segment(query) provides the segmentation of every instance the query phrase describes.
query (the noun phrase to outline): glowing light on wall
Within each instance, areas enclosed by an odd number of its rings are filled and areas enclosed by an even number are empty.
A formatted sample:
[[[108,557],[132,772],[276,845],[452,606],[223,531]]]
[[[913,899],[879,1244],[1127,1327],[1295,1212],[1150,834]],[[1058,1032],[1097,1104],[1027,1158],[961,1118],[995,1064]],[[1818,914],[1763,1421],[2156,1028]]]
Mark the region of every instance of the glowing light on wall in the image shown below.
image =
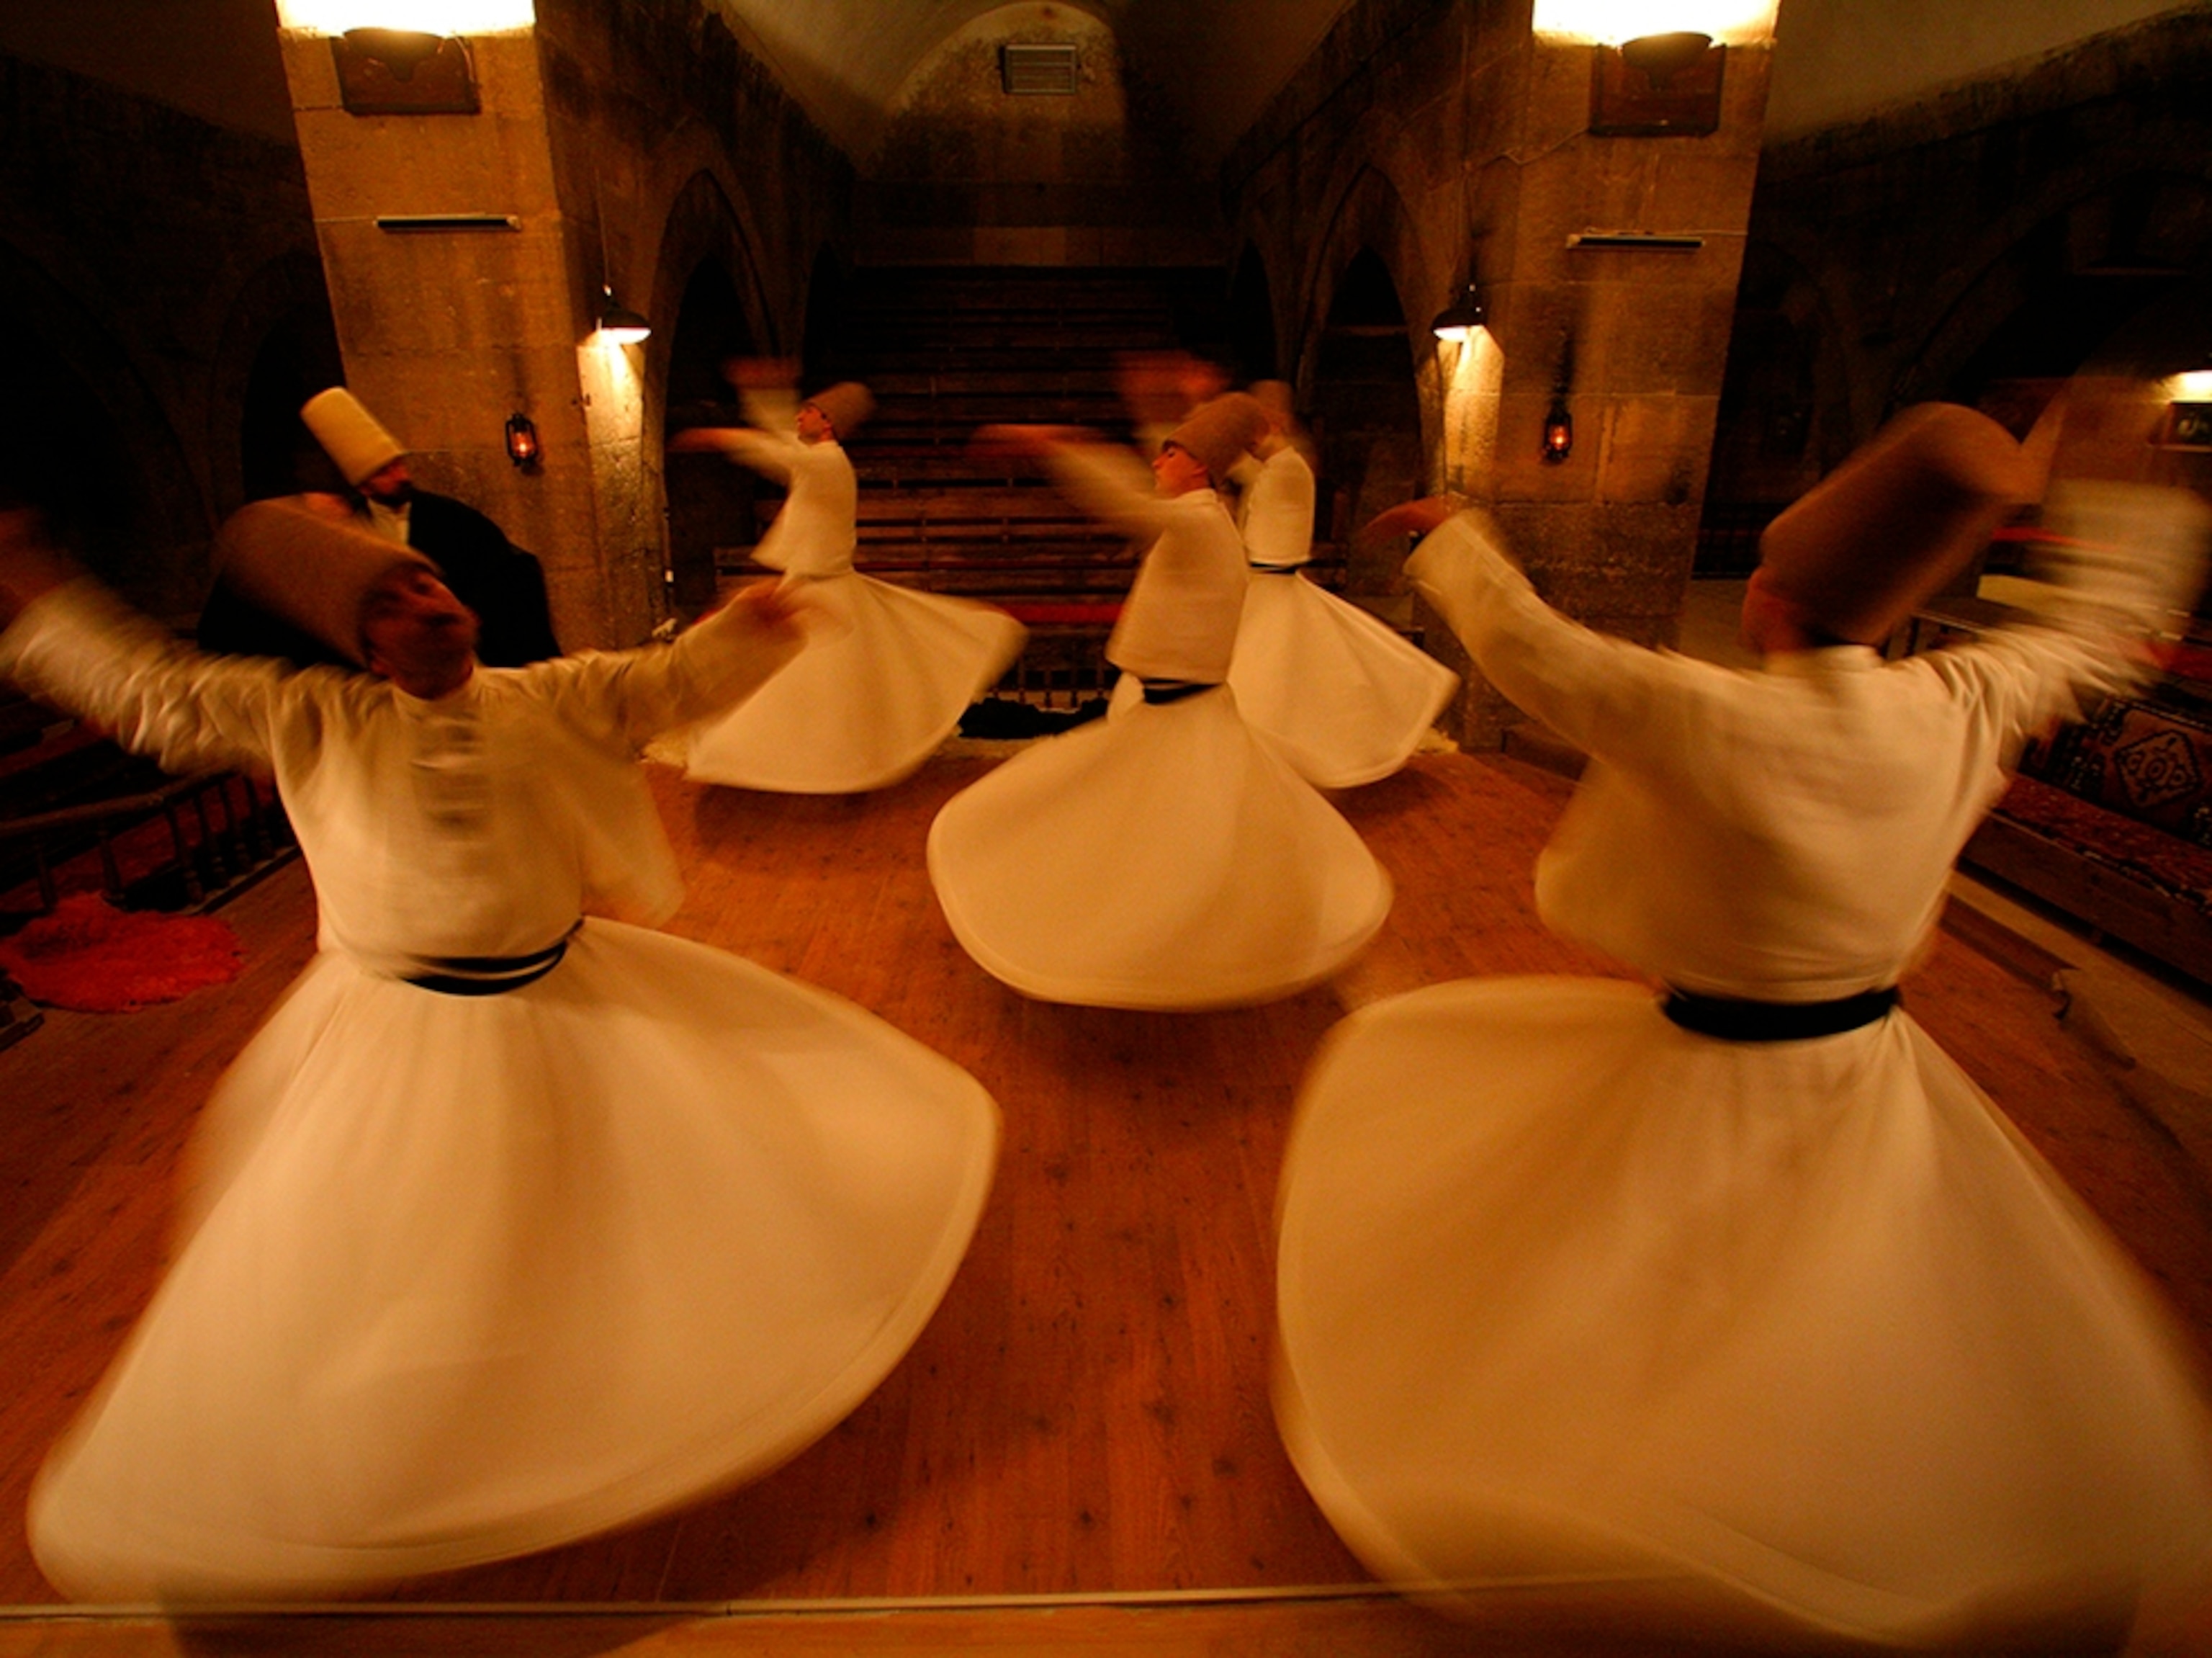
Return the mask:
[[[1535,0],[1533,27],[1537,34],[1611,46],[1656,34],[1689,31],[1705,33],[1721,44],[1747,44],[1767,40],[1773,33],[1778,0]]]
[[[534,26],[534,0],[276,0],[280,23],[287,28],[336,35],[353,28],[373,27],[420,31],[440,36],[468,36],[526,29]]]
[[[1490,330],[1479,327],[1462,344],[1439,346],[1439,356],[1449,361],[1443,396],[1444,432],[1441,487],[1486,498],[1496,467],[1504,354]]]
[[[2212,402],[2212,368],[2180,373],[2169,377],[2165,383],[2165,393],[2168,400],[2179,402]]]

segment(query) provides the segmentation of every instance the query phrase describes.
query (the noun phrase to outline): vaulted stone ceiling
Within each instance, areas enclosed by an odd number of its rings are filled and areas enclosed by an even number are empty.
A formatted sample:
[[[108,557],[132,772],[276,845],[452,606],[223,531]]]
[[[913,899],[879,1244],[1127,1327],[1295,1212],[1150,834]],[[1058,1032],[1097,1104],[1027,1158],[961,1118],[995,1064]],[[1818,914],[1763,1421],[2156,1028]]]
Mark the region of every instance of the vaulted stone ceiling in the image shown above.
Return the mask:
[[[2021,61],[2182,4],[2179,0],[1782,0],[1767,126],[1770,139],[1855,117],[1946,82]],[[0,0],[0,49],[84,73],[224,123],[290,137],[290,109],[275,40],[275,0]],[[1195,161],[1220,149],[1240,132],[1352,0],[1049,0],[1113,27],[1133,69],[1184,115]],[[902,84],[937,46],[1006,3],[1006,0],[714,0],[825,128],[856,155],[868,151]]]
[[[713,0],[755,44],[827,131],[856,158],[869,154],[901,89],[935,46],[992,13],[1084,13],[1113,28],[1133,72],[1167,99],[1182,119],[1198,162],[1216,156],[1245,128],[1352,0],[1053,0],[1011,4],[1005,0]]]

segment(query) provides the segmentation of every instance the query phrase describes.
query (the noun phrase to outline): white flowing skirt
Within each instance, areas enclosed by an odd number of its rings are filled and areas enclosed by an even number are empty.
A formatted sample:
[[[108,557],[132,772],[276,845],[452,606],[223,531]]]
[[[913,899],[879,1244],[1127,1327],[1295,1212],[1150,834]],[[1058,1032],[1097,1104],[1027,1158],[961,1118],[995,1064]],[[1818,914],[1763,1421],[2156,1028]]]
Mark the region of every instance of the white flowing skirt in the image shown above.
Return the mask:
[[[886,787],[911,775],[954,730],[965,710],[994,686],[1022,649],[1027,632],[1014,618],[988,605],[911,590],[852,572],[810,582],[808,593],[830,615],[799,655],[738,708],[688,734],[687,774],[701,781],[774,792],[848,794]]]
[[[1276,743],[1299,773],[1320,788],[1348,788],[1379,780],[1401,768],[1457,689],[1459,676],[1368,613],[1297,575],[1255,573],[1248,588],[1228,680],[1247,722]]]
[[[1225,686],[1163,705],[1146,704],[1030,747],[952,799],[934,820],[928,840],[928,866],[939,899],[957,938],[984,970],[1024,994],[1047,1001],[1136,1009],[1190,1009],[1253,1003],[1290,995],[1329,976],[1362,948],[1388,916],[1390,881],[1351,826],[1243,723]]]
[[[2212,1545],[2212,1420],[2191,1360],[2136,1269],[2014,1131],[1908,1016],[1820,1041],[1731,1045],[1675,1029],[1634,985],[1522,979],[1441,985],[1364,1009],[1329,1037],[1304,1084],[1279,1196],[1278,1415],[1297,1466],[1334,1527],[1377,1575],[1480,1618],[1538,1600],[1646,1633],[1741,1625],[1760,1641],[2075,1641],[2125,1624],[2139,1591],[2198,1570]]]
[[[548,978],[502,997],[452,997],[368,974],[341,954],[319,956],[228,1074],[210,1105],[190,1239],[94,1399],[45,1465],[31,1499],[30,1538],[41,1570],[77,1600],[185,1601],[315,1596],[562,1544],[766,1474],[854,1409],[913,1344],[948,1284],[975,1228],[996,1159],[997,1108],[968,1074],[850,1003],[712,948],[619,923],[592,920]]]

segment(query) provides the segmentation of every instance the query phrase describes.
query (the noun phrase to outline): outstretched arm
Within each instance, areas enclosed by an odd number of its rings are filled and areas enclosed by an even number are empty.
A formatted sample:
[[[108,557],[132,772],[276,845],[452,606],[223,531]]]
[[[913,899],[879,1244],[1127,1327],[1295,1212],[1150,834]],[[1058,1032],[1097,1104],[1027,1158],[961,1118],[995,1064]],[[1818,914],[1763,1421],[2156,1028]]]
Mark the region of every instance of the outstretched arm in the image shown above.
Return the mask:
[[[1157,537],[1170,521],[1168,502],[1158,493],[1149,470],[1136,454],[1082,428],[1039,425],[997,425],[981,428],[971,441],[971,453],[987,458],[1019,457],[1042,461],[1063,494],[1089,514],[1133,536]]]
[[[2045,584],[2036,615],[1967,645],[1930,652],[1919,660],[1979,704],[1998,728],[1993,735],[2007,742],[2057,720],[2079,717],[2083,707],[2106,695],[2124,694],[2156,673],[2153,641],[2184,619],[2203,587],[2208,548],[2212,546],[2212,509],[2187,491],[2103,481],[2075,481],[2054,485],[2043,512],[2044,537],[2028,572]]]
[[[723,373],[738,392],[750,427],[696,427],[678,432],[667,441],[670,453],[717,453],[777,481],[788,482],[793,467],[793,452],[804,448],[796,430],[798,409],[796,366],[780,359],[732,359],[723,365]]]
[[[1412,532],[1425,537],[1405,565],[1407,575],[1458,636],[1486,679],[1515,704],[1588,753],[1626,759],[1638,752],[1649,725],[1663,716],[1662,692],[1686,670],[1681,661],[1595,631],[1546,605],[1507,553],[1503,536],[1487,515],[1452,497],[1436,497],[1406,503],[1377,517],[1362,533],[1364,539]]]
[[[722,712],[750,697],[803,648],[811,606],[787,583],[757,582],[742,588],[729,602],[706,616],[669,643],[613,653],[588,653],[528,670],[550,678],[564,716],[638,748],[662,732]]]
[[[0,512],[0,674],[50,705],[97,721],[127,750],[151,756],[169,771],[183,775],[239,765],[265,768],[270,762],[272,713],[291,671],[283,664],[261,659],[209,657],[189,649],[122,603],[50,546],[30,513]]]

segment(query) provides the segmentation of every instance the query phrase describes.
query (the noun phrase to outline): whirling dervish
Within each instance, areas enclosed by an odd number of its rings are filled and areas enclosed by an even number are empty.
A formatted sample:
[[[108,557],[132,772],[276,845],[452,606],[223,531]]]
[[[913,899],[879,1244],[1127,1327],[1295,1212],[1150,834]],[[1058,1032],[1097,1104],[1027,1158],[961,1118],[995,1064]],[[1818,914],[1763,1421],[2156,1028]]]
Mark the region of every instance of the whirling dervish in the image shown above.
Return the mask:
[[[1278,1419],[1298,1471],[1336,1528],[1378,1576],[1472,1617],[1548,1615],[1555,1630],[1814,1646],[2115,1651],[2144,1597],[2196,1581],[2212,1558],[2212,1415],[2195,1360],[2142,1273],[1983,1094],[1898,1004],[1897,980],[1930,940],[1954,856],[1998,795],[2021,735],[2145,671],[2144,639],[2196,591],[2209,514],[2192,496],[2132,485],[2075,483],[2051,492],[2056,610],[1960,647],[1886,661],[1876,647],[2039,489],[2037,462],[1993,421],[1957,406],[1911,411],[1769,527],[1743,615],[1762,669],[1738,673],[1595,634],[1543,604],[1481,513],[1428,501],[1382,515],[1382,530],[1431,530],[1406,568],[1500,691],[1593,758],[1535,875],[1544,920],[1664,983],[1511,978],[1440,984],[1367,1006],[1332,1032],[1304,1083],[1279,1195]]]
[[[1390,905],[1390,881],[1350,825],[1241,719],[1225,680],[1247,582],[1243,551],[1215,485],[1256,434],[1261,416],[1249,398],[1237,393],[1204,405],[1170,434],[1152,466],[1156,489],[1130,453],[1066,428],[988,428],[977,440],[987,448],[1042,458],[1077,503],[1149,544],[1107,652],[1109,662],[1141,684],[1141,698],[1125,713],[1035,744],[949,802],[931,827],[930,877],[955,936],[988,972],[1039,1000],[1139,1009],[1197,1009],[1258,1003],[1291,994],[1329,976],[1357,954],[1382,925]]]
[[[286,501],[247,507],[220,534],[223,570],[245,594],[368,672],[198,655],[47,554],[23,514],[0,515],[0,674],[178,770],[245,765],[273,773],[315,886],[322,948],[216,1088],[199,1128],[174,1262],[121,1352],[37,1478],[27,1528],[40,1570],[73,1599],[176,1603],[325,1596],[569,1542],[766,1474],[832,1428],[899,1362],[933,1312],[971,1238],[996,1160],[997,1109],[968,1074],[854,1005],[720,951],[644,928],[675,910],[681,884],[635,759],[647,738],[750,696],[800,649],[799,601],[758,585],[669,644],[487,671],[474,661],[475,622],[419,554]]]
[[[1245,720],[1276,743],[1300,773],[1319,788],[1348,788],[1375,782],[1401,768],[1457,689],[1459,676],[1369,612],[1314,583],[1303,572],[1311,556],[1316,511],[1316,476],[1293,424],[1290,387],[1281,381],[1255,384],[1253,394],[1268,416],[1268,428],[1231,476],[1243,486],[1237,516],[1254,578],[1249,584],[1228,679]]]
[[[751,428],[691,428],[671,438],[672,452],[715,452],[787,485],[788,497],[752,557],[790,582],[803,582],[824,619],[798,657],[753,699],[685,735],[687,774],[705,782],[785,793],[854,793],[890,786],[910,776],[957,728],[962,714],[995,684],[1021,650],[1027,633],[1018,621],[993,606],[899,587],[855,570],[858,480],[842,443],[869,417],[874,401],[864,385],[843,381],[798,402],[790,364],[759,361],[732,363],[726,370],[743,399]]]

